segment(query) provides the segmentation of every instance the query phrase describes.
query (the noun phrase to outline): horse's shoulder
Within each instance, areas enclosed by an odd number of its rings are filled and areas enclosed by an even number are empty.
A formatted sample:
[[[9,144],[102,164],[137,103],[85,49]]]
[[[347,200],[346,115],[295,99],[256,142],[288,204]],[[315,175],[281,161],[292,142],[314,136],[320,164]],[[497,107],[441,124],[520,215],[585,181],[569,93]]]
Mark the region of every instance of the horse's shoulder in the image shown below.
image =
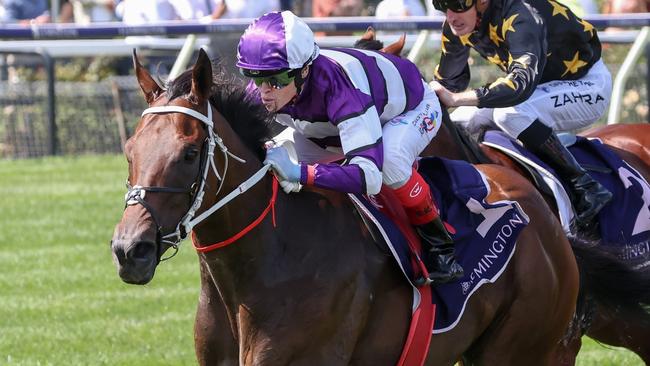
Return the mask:
[[[506,199],[509,200],[515,200],[523,204],[539,205],[544,203],[544,199],[532,183],[518,172],[510,168],[494,164],[481,164],[476,165],[477,169],[483,173],[490,186],[491,190],[490,196],[488,197],[489,201],[494,201]]]
[[[313,199],[319,201],[319,206],[329,206],[335,208],[340,208],[352,206],[352,202],[347,193],[340,192],[317,187],[313,186],[304,186],[301,192],[301,195],[308,196],[309,199]]]
[[[622,137],[626,138],[631,137],[638,137],[639,135],[650,134],[650,124],[646,123],[627,123],[623,124],[619,124],[603,125],[590,128],[580,133],[581,136],[592,138],[611,138]]]

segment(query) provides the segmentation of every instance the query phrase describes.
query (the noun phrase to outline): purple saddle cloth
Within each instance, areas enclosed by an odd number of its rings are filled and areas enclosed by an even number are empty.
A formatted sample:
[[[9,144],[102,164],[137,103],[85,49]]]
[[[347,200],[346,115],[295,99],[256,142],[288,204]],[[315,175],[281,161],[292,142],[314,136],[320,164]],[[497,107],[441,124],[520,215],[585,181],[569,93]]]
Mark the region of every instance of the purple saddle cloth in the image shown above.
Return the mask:
[[[602,240],[602,245],[606,245],[620,257],[638,268],[650,266],[650,186],[641,175],[598,139],[589,139],[578,136],[568,148],[580,164],[587,169],[590,175],[599,182],[613,194],[613,200],[601,210],[598,215],[600,233]],[[528,159],[543,167],[557,177],[556,173],[550,167],[503,132],[499,131],[488,131],[485,135],[484,141],[492,145],[497,145],[501,151],[508,153],[521,163]],[[522,156],[526,159],[518,158]]]
[[[460,319],[470,296],[482,285],[495,282],[505,269],[515,250],[518,234],[528,223],[529,219],[516,201],[501,201],[491,204],[484,201],[489,192],[489,188],[482,174],[473,166],[467,162],[435,158],[425,158],[420,161],[419,171],[428,182],[441,212],[441,217],[453,226],[456,232],[453,236],[458,261],[463,266],[465,273],[463,278],[456,282],[433,287],[431,301],[437,305],[433,333],[441,333],[452,329]],[[355,195],[353,199],[356,203],[364,205],[363,213],[371,215],[373,221],[380,223],[382,233],[405,276],[412,282],[414,276],[411,265],[410,251],[405,239],[397,227],[364,196]]]

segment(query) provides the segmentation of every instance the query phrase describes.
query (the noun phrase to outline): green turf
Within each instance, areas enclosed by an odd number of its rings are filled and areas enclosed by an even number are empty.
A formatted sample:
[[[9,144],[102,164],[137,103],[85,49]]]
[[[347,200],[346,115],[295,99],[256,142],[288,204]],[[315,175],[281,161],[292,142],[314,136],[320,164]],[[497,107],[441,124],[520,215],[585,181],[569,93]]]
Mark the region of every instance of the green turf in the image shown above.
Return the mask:
[[[192,335],[193,322],[198,289],[196,254],[187,247],[173,260],[162,265],[151,284],[143,287],[125,285],[118,277],[111,259],[109,244],[113,228],[121,216],[126,168],[123,157],[115,156],[91,156],[78,158],[51,158],[40,160],[0,161],[0,211],[2,215],[0,228],[0,364],[43,365],[170,365],[195,364]]]
[[[152,283],[143,287],[123,284],[117,275],[112,261],[108,244],[122,211],[126,165],[122,156],[86,156],[77,158],[54,158],[14,161],[0,160],[0,365],[191,365],[196,363],[193,348],[193,321],[198,292],[198,269],[195,252],[185,243],[177,257],[159,267]],[[642,365],[641,361],[628,351],[605,348],[585,338],[585,344],[578,365]]]

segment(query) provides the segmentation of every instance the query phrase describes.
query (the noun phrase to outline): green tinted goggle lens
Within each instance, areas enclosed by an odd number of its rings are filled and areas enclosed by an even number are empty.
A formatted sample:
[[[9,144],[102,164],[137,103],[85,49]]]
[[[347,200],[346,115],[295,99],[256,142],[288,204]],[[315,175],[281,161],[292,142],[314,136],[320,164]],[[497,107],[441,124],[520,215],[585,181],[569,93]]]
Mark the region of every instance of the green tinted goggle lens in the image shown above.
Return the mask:
[[[257,86],[261,86],[265,82],[269,84],[272,88],[276,89],[280,89],[285,87],[290,84],[294,77],[295,76],[289,75],[289,71],[287,71],[282,73],[266,77],[252,77],[252,79]]]

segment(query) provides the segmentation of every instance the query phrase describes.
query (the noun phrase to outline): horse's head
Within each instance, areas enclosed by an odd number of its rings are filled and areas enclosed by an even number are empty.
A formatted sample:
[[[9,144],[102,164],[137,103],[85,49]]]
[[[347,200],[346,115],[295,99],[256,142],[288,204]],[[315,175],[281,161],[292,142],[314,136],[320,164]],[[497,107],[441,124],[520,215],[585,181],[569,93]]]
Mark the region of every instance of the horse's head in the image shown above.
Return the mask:
[[[215,200],[220,187],[229,188],[237,183],[226,181],[225,168],[219,172],[219,167],[225,167],[229,157],[233,166],[233,160],[259,162],[263,154],[261,146],[266,125],[242,133],[255,141],[257,146],[246,148],[246,136],[238,136],[237,128],[232,129],[223,116],[242,124],[240,128],[247,128],[247,119],[259,120],[262,114],[252,106],[243,102],[243,89],[234,90],[233,86],[219,83],[213,79],[212,64],[202,49],[194,66],[174,80],[164,89],[159,85],[139,62],[135,53],[133,58],[137,79],[148,105],[133,135],[127,142],[124,148],[129,168],[125,209],[121,220],[115,229],[111,244],[113,255],[120,276],[126,283],[145,284],[151,280],[163,253],[170,247],[177,249],[178,244],[196,224],[194,218],[203,210],[202,206]],[[221,114],[213,108],[217,105],[232,104],[221,108],[230,112]],[[238,179],[236,170],[232,167],[228,178]],[[203,200],[204,193],[209,199]]]

